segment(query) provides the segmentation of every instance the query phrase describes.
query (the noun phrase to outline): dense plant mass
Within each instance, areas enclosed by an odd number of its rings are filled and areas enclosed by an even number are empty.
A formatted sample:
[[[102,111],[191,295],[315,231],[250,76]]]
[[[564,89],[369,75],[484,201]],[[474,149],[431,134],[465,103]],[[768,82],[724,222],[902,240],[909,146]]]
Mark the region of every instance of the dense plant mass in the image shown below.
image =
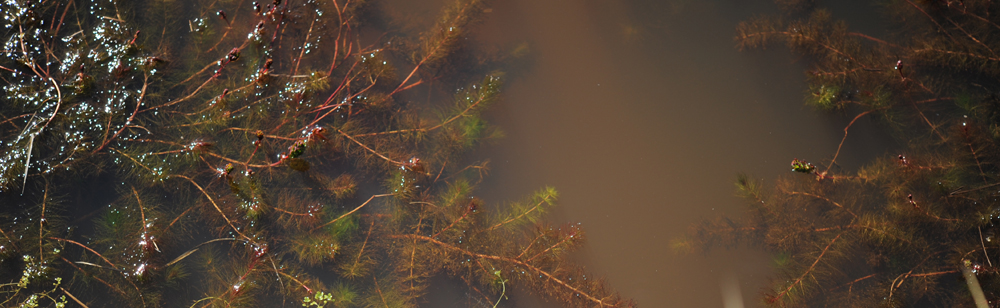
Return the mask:
[[[475,187],[488,168],[486,162],[469,162],[462,154],[500,133],[479,117],[484,108],[497,101],[505,75],[494,70],[513,56],[460,54],[462,40],[486,6],[478,0],[462,0],[448,6],[433,26],[414,39],[380,13],[379,5],[350,0],[198,1],[43,1],[13,0],[2,2],[0,70],[4,91],[0,112],[0,306],[183,307],[409,307],[421,304],[433,278],[446,277],[466,283],[467,306],[494,307],[504,303],[510,287],[520,286],[571,306],[633,306],[566,259],[566,254],[582,244],[583,232],[577,225],[549,226],[539,219],[559,198],[555,189],[545,188],[519,202],[493,207],[473,195]],[[456,58],[477,67],[455,67]],[[440,98],[441,88],[454,97]]]
[[[872,161],[858,170],[842,170],[835,164],[844,141],[828,161],[815,166],[799,159],[792,160],[792,170],[797,172],[766,186],[742,174],[737,181],[739,192],[750,202],[747,214],[740,218],[720,218],[694,226],[690,240],[676,242],[680,249],[751,242],[773,252],[778,277],[765,293],[764,302],[777,307],[985,307],[1000,300],[1000,242],[996,236],[1000,230],[1000,68],[1000,3],[989,1],[940,1],[892,0],[880,8],[896,26],[893,34],[882,38],[851,31],[845,23],[835,20],[827,10],[811,8],[809,1],[777,1],[787,6],[786,15],[753,19],[740,24],[736,38],[739,48],[757,48],[773,43],[783,43],[809,60],[807,102],[819,109],[844,113],[854,117],[844,130],[844,139],[849,138],[851,125],[862,118],[874,118],[901,140],[902,150]]]

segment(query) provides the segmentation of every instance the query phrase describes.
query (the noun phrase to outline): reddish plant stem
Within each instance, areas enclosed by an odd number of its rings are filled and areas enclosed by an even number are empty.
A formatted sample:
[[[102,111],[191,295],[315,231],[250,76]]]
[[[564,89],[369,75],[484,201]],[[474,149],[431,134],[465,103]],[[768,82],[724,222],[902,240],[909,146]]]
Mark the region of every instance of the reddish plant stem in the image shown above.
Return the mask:
[[[374,281],[377,292],[384,306],[388,308],[389,306],[386,302],[385,298],[377,281],[377,276],[376,278],[373,274],[373,281]]]
[[[289,274],[279,271],[277,272],[281,274],[282,274],[296,282],[310,294],[314,294],[316,292],[310,288],[304,283],[299,280],[295,277]]]
[[[128,298],[127,294],[123,291],[100,278],[90,274],[85,271],[72,262],[63,257],[59,257],[65,262],[85,275],[89,276],[95,279],[105,285],[110,289],[116,292],[122,296],[122,298]]]
[[[194,206],[190,206],[189,208],[185,210],[180,214],[173,220],[170,222],[164,230],[165,231],[171,227],[178,221],[187,214],[190,210],[195,208]]]
[[[878,108],[865,111],[855,116],[844,129],[844,136],[839,144],[834,156],[824,172],[820,173],[825,175],[836,161],[837,158],[848,135],[849,128],[860,118],[863,116],[876,111],[881,111],[892,106],[886,106],[884,107]],[[934,98],[910,103],[915,109],[917,104],[932,102],[952,98]],[[944,140],[944,136],[937,132],[936,127],[925,117],[924,117],[922,112],[917,108],[918,112],[932,129],[935,132]]]
[[[862,33],[855,32],[851,32],[847,35],[855,36],[867,39],[881,44],[888,45],[893,47],[902,48],[899,45],[882,40]]]
[[[948,270],[946,271],[942,271],[925,273],[915,274],[909,275],[909,277],[916,277],[935,276],[949,274],[955,273],[959,273],[961,271],[957,270]]]
[[[373,230],[375,220],[373,219],[370,224],[370,226],[368,232],[366,233],[366,237],[356,256],[354,265],[358,265],[360,262],[360,260],[365,249],[370,238],[370,236]],[[412,266],[411,268],[411,275],[412,273]]]
[[[495,260],[509,263],[523,267],[542,276],[551,281],[579,295],[583,298],[592,302],[600,307],[609,306],[610,305],[588,293],[581,290],[556,277],[547,271],[541,269],[519,260],[507,257],[475,253],[437,240],[426,236],[408,234],[406,235],[391,235],[390,238],[406,238],[417,239],[431,243],[446,249],[451,250],[470,256],[485,259]]]
[[[966,145],[970,150],[970,152],[980,172],[981,177],[985,184],[989,184],[976,151],[972,144],[972,141],[969,135],[968,130],[966,123],[962,123],[963,127],[962,126],[963,136],[966,140]]]
[[[848,135],[848,130],[857,120],[863,116],[878,110],[885,109],[880,107],[879,109],[875,109],[866,111],[859,114],[855,116],[843,130],[844,134],[840,142],[833,158],[828,165],[826,169],[823,173],[824,174],[829,171],[834,163],[835,163],[837,158]]]
[[[940,100],[938,99],[923,100],[925,101],[915,102],[911,103],[911,106],[915,109],[926,124],[930,126],[933,132],[937,134],[942,141],[946,141],[946,138],[937,130],[937,126],[933,125],[930,121],[916,105],[918,103],[930,102]],[[947,99],[946,97],[942,99]]]
[[[538,253],[530,258],[524,261],[526,262],[530,262],[534,259],[544,254],[554,248],[566,242],[575,237],[575,234],[574,234],[564,238],[558,242],[552,245],[551,245],[544,250]]]
[[[411,252],[410,258],[409,271],[409,275],[407,280],[410,282],[410,290],[414,290],[416,288],[414,284],[416,280],[414,276],[415,260],[415,253],[417,249],[416,240],[417,239],[413,239],[411,245],[413,245]],[[414,235],[417,235],[419,233],[422,226],[423,217],[421,216],[419,219],[414,231]]]
[[[901,275],[894,279],[890,285],[890,289],[888,299],[892,299],[895,290],[903,284],[907,278],[911,276],[912,272],[923,264],[932,257],[935,255],[931,254],[926,257],[919,263],[906,273]]]
[[[741,38],[744,39],[751,37],[761,36],[767,34],[778,34],[783,35],[787,37],[795,37],[811,41],[824,48],[845,58],[849,59],[852,63],[857,63],[867,70],[871,68],[863,64],[859,61],[850,55],[832,46],[826,44],[815,38],[798,33],[794,32],[786,31],[770,31],[768,32],[752,33],[748,35],[745,35]]]
[[[844,210],[850,214],[857,219],[858,217],[854,212],[838,203],[830,199],[823,196],[813,194],[805,192],[789,191],[791,192],[785,192],[791,195],[800,195],[812,197],[818,199],[824,200]]]
[[[953,36],[944,29],[942,25],[929,14],[924,10],[910,0],[906,0],[907,4],[908,3],[920,12],[936,25],[941,33],[943,33],[948,36],[951,40],[957,44],[961,45],[961,43],[956,40]]]
[[[347,86],[349,86],[350,81],[352,81],[354,77],[346,77],[342,79],[340,84],[337,88],[328,98],[323,104],[316,108],[317,111],[322,109],[339,107],[342,104],[338,104],[333,107],[329,106],[329,105],[334,99],[337,94]],[[359,62],[357,60],[347,72],[344,76],[349,76],[357,66]]]
[[[432,48],[417,64],[411,71],[408,76],[404,78],[404,79],[396,89],[391,92],[388,96],[391,96],[399,92],[410,88],[411,86],[404,87],[408,81],[412,78],[422,65],[423,65],[439,51],[443,47],[445,42],[443,41]],[[471,4],[467,4],[463,9],[463,14],[457,14],[453,23],[458,21],[456,20],[464,15],[464,11],[470,8]]]
[[[538,240],[544,236],[546,234],[542,233],[534,238],[529,245],[525,247],[519,255],[514,258],[516,259],[520,259],[524,254],[528,252],[533,245],[538,242]]]
[[[434,234],[431,238],[437,238],[440,234],[449,229],[457,223],[467,217],[475,208],[474,201],[470,201],[470,203],[468,204],[466,209],[462,216],[461,216],[446,227]]]
[[[393,134],[413,132],[426,132],[435,130],[440,128],[466,115],[470,111],[479,105],[483,101],[482,97],[458,114],[448,119],[443,122],[431,127],[410,129],[405,129],[372,133],[360,134],[353,137],[375,136],[380,135]]]
[[[828,245],[824,248],[820,254],[816,259],[811,265],[802,275],[789,285],[785,290],[778,294],[773,298],[768,301],[773,303],[779,300],[783,297],[804,279],[816,266],[828,250],[839,238],[843,233],[841,233],[832,239]]]
[[[309,231],[314,231],[324,227],[333,223],[359,210],[365,206],[375,198],[381,197],[392,196],[392,194],[379,194],[377,195],[373,195],[367,200],[363,203],[354,209],[324,224],[312,229]]]
[[[352,141],[368,151],[383,159],[396,165],[401,166],[406,165],[405,163],[393,160],[370,148],[357,140],[351,136],[345,133],[339,129],[336,129],[338,133]]]
[[[140,96],[137,101],[137,105],[134,111],[126,121],[124,125],[113,135],[109,138],[105,138],[105,139],[99,147],[92,152],[95,153],[101,150],[110,143],[110,142],[118,137],[120,133],[122,133],[134,119],[139,112],[143,101],[147,92],[148,80],[148,76],[145,76],[144,83],[142,88],[140,91]]]
[[[352,95],[344,99],[345,102],[349,102],[350,101],[371,89],[376,84],[377,78],[372,81],[370,85],[364,88]],[[337,110],[337,108],[329,108],[330,110],[322,115],[317,117],[311,122],[307,125],[305,127],[313,126],[327,116]],[[338,107],[345,103],[339,104],[335,106]],[[346,103],[349,107],[351,103]]]
[[[295,67],[294,67],[292,75],[297,75],[298,70],[302,59],[304,55],[307,48],[316,19],[313,19],[308,30],[302,47],[299,55],[296,59]]]
[[[196,187],[200,191],[201,191],[219,213],[233,230],[236,233],[248,241],[252,243],[252,239],[239,231],[239,230],[225,214],[211,196],[198,184],[194,180],[189,177],[180,174],[171,176],[181,178],[186,180]]]
[[[978,39],[974,36],[969,33],[957,23],[955,22],[951,19],[947,17],[944,18],[964,34],[970,39],[979,45],[983,47],[988,51],[995,57],[997,56],[996,54],[990,47],[983,43]]]
[[[54,237],[47,237],[45,238],[54,240],[61,241],[79,246],[101,258],[103,261],[110,265],[112,269],[118,270],[117,265],[116,265],[102,255],[96,251],[87,246],[80,243],[72,240]]]
[[[279,207],[273,206],[272,208],[277,211],[286,214],[296,216],[307,216],[312,215],[309,213],[299,213],[293,212],[283,209]]]
[[[832,289],[830,291],[836,290],[841,288],[845,286],[849,286],[849,294],[853,288],[853,284],[876,276],[878,274],[876,273],[877,274],[872,274],[862,277],[859,278]]]

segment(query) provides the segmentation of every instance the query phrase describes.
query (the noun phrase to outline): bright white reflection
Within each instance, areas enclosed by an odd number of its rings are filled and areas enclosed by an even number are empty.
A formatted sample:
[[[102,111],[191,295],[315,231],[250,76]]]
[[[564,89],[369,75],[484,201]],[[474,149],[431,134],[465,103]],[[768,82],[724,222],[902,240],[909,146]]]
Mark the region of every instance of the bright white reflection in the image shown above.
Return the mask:
[[[740,287],[739,282],[735,275],[731,274],[720,281],[721,292],[722,290],[723,306],[726,308],[744,308],[742,293]]]

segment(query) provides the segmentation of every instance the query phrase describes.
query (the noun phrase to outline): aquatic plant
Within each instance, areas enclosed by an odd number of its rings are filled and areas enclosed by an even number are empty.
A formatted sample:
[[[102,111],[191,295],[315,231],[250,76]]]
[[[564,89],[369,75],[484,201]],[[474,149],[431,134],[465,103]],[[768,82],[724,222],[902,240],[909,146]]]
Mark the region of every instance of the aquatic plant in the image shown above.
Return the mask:
[[[566,259],[568,253],[583,243],[580,225],[549,226],[539,218],[559,197],[548,187],[519,203],[493,207],[475,196],[476,184],[489,168],[485,161],[462,165],[468,150],[501,134],[480,117],[483,110],[499,99],[505,74],[487,69],[507,60],[503,56],[485,55],[477,67],[451,67],[463,39],[487,5],[480,0],[460,0],[448,6],[434,26],[415,39],[379,24],[379,5],[362,1],[222,1],[204,2],[94,0],[90,1],[8,1],[0,4],[3,19],[0,73],[6,94],[0,104],[0,297],[4,306],[63,306],[70,302],[83,306],[171,307],[296,306],[339,307],[408,307],[421,305],[432,278],[444,276],[467,283],[470,303],[501,303],[510,287],[522,287],[570,306],[614,307],[635,305]],[[432,99],[412,92],[448,89],[455,97]]]
[[[818,167],[794,158],[792,169],[801,173],[780,178],[774,185],[765,185],[745,175],[738,176],[737,189],[748,202],[748,210],[742,217],[722,217],[693,226],[691,237],[675,242],[676,248],[693,249],[749,243],[774,253],[777,276],[765,292],[764,303],[782,307],[907,307],[914,306],[981,307],[1000,299],[1000,272],[991,260],[1000,260],[1000,245],[995,236],[1000,226],[1000,204],[997,200],[1000,171],[997,94],[1000,89],[1000,60],[997,56],[1000,6],[992,1],[888,1],[882,9],[897,26],[890,37],[880,38],[852,31],[844,22],[836,20],[826,9],[790,10],[783,16],[757,18],[739,24],[736,40],[740,48],[757,48],[780,41],[809,60],[807,101],[821,109],[853,116],[835,153]],[[835,164],[853,123],[864,117],[873,118],[902,141],[901,151],[874,160],[857,170],[844,170]]]

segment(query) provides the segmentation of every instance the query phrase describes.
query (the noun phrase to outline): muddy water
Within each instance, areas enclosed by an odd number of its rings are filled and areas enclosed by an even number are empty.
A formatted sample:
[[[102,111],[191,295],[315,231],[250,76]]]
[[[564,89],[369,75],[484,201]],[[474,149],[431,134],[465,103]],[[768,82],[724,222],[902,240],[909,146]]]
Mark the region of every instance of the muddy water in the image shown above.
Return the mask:
[[[777,13],[771,1],[713,0],[671,0],[621,1],[577,0],[498,0],[473,38],[481,46],[528,46],[530,62],[526,71],[510,79],[504,99],[487,115],[506,132],[506,137],[476,155],[491,159],[492,171],[480,189],[485,199],[497,202],[516,199],[548,184],[561,191],[561,205],[550,219],[551,223],[582,222],[588,233],[588,247],[576,256],[594,273],[606,277],[613,287],[647,307],[755,307],[771,268],[767,254],[751,249],[718,250],[709,254],[684,255],[673,252],[669,242],[685,233],[691,223],[717,215],[738,215],[743,201],[734,196],[735,173],[742,171],[768,181],[788,172],[791,158],[819,161],[830,158],[839,143],[845,123],[843,116],[822,114],[804,105],[804,62],[779,46],[765,51],[739,52],[733,41],[736,23],[756,15]],[[873,137],[860,133],[873,128],[872,124],[862,121],[854,127],[838,162],[849,170],[872,156],[885,153],[885,137]]]

